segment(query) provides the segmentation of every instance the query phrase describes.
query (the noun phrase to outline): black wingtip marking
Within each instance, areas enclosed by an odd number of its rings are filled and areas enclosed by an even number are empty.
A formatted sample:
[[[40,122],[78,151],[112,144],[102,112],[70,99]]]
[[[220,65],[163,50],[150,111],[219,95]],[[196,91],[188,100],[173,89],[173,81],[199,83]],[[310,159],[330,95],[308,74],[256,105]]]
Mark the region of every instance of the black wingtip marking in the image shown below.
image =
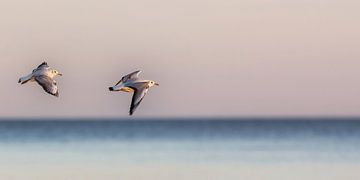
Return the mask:
[[[42,62],[38,67],[38,68],[42,66],[47,66],[48,65],[46,61]]]
[[[131,108],[129,112],[129,115],[132,116],[134,114],[135,110],[135,108]]]

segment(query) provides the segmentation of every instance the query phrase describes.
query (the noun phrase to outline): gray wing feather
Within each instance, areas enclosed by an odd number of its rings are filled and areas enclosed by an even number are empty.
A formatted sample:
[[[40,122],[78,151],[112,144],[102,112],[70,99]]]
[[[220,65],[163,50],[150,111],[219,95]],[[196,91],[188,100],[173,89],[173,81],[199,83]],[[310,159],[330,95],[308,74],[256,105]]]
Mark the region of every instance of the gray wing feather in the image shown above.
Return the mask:
[[[126,82],[130,80],[137,80],[139,77],[140,72],[141,74],[141,70],[140,70],[133,72],[123,77],[122,78],[119,82],[117,82],[115,86],[121,83],[122,82]]]
[[[44,90],[48,93],[57,97],[59,96],[58,88],[57,85],[56,81],[55,81],[49,77],[44,75],[39,75],[41,76],[36,76],[35,79],[38,84],[43,87]]]
[[[49,67],[47,63],[48,62],[44,62],[40,64],[37,68],[45,68]]]
[[[42,69],[50,68],[49,67],[47,63],[48,62],[44,62],[40,64],[37,68],[32,71],[33,73]]]
[[[131,116],[142,101],[145,96],[147,93],[149,88],[147,83],[136,83],[136,85],[131,87],[133,90],[134,88],[134,93],[133,95],[129,113]]]

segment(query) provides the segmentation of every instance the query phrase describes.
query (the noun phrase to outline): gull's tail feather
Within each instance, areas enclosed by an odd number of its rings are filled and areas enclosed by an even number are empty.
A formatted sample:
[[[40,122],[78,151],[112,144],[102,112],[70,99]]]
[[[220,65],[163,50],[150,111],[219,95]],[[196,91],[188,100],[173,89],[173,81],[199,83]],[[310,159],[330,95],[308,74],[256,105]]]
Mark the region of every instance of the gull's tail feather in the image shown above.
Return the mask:
[[[121,91],[124,87],[124,85],[122,84],[118,84],[120,85],[114,85],[116,86],[109,87],[109,91]]]

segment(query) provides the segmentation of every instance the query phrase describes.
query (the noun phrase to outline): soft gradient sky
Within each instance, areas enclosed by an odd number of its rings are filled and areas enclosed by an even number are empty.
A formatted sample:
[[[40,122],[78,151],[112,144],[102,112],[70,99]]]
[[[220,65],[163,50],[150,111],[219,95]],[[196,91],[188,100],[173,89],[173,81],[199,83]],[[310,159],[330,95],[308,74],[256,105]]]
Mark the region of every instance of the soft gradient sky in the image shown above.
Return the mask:
[[[123,75],[138,69],[144,70],[141,77],[158,81],[161,86],[157,88],[152,88],[134,115],[138,117],[160,117],[217,116],[360,116],[360,98],[360,10],[360,1],[354,0],[201,0],[152,0],[113,1],[69,0],[56,1],[42,0],[1,0],[0,5],[0,79],[1,83],[0,90],[1,103],[0,117],[92,117],[96,116],[117,117],[127,116],[131,95],[123,93],[110,93],[107,88],[120,79]],[[46,58],[49,65],[61,71],[65,75],[57,79],[60,89],[60,99],[46,94],[35,82],[21,86],[16,83],[19,77],[28,73]]]

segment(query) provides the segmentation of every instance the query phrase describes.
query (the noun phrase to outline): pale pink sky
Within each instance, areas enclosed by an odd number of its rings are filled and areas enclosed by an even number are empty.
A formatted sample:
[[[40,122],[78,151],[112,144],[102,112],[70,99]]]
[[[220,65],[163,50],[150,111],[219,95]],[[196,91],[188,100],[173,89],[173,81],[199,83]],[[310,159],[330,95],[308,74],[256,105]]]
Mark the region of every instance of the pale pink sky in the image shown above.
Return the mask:
[[[127,117],[131,94],[109,92],[107,87],[112,85],[125,74],[138,69],[144,70],[141,77],[158,81],[161,86],[152,88],[134,115],[140,117],[236,116],[360,116],[360,100],[360,1],[350,0],[218,0],[179,0],[175,1],[161,0],[106,1],[64,0],[60,1],[38,0],[2,0],[0,4],[0,83],[0,93],[1,101],[0,116],[5,117],[96,117]],[[19,77],[28,73],[46,58],[50,66],[61,71],[65,75],[57,79],[60,89],[60,98],[55,98],[43,92],[40,86],[34,83],[21,86],[16,83]]]

